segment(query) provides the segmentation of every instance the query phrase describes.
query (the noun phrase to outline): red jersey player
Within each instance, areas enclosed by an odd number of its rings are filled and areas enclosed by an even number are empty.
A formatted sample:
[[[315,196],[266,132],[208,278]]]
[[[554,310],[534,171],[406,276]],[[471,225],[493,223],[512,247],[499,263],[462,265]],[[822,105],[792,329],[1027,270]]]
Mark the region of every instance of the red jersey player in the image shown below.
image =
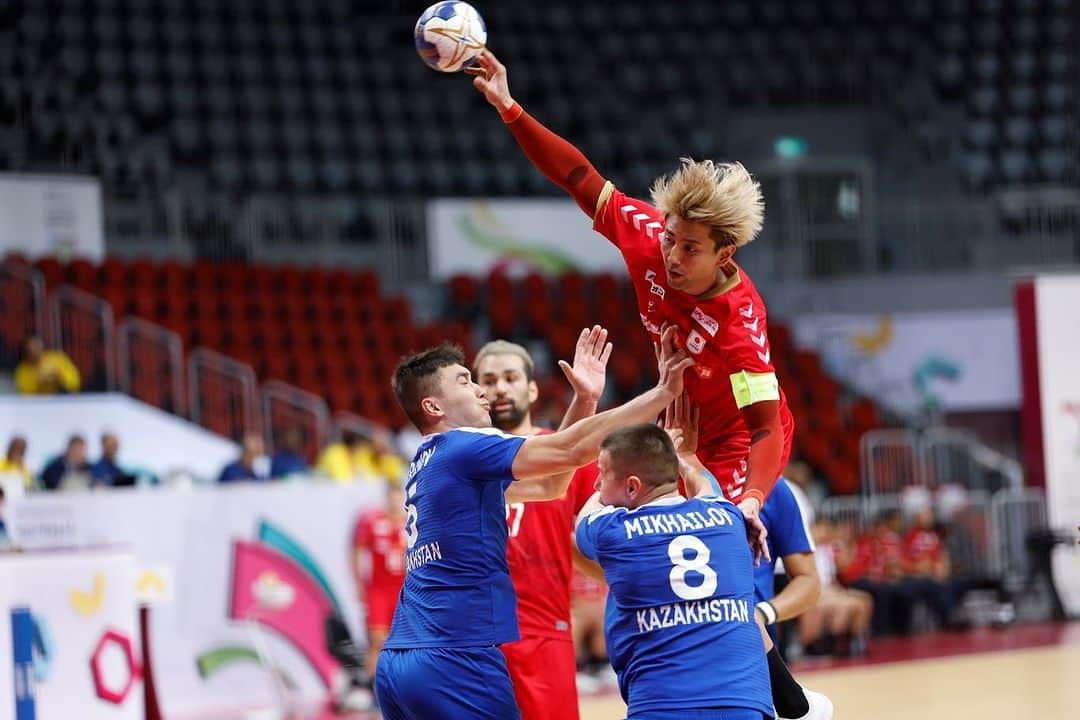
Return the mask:
[[[366,670],[373,678],[379,653],[388,634],[405,574],[404,494],[399,486],[390,484],[388,488],[386,510],[377,509],[364,514],[357,523],[353,541],[354,573],[360,602],[366,606],[365,615],[369,646]]]
[[[521,640],[502,646],[523,720],[538,720],[551,717],[554,708],[559,718],[578,719],[575,654],[571,629],[570,589],[575,549],[571,536],[575,515],[594,492],[595,476],[580,471],[575,474],[564,497],[554,500],[525,502],[528,498],[514,496],[514,487],[507,491],[508,562],[517,597]],[[523,347],[504,341],[492,341],[479,350],[474,365],[474,375],[486,394],[494,427],[515,435],[531,435],[548,432],[532,425],[530,409],[538,394],[532,358]],[[578,418],[593,414],[604,384],[604,373],[610,349],[605,331],[597,327],[582,332],[572,367],[564,362],[559,362],[575,390],[575,397],[562,424],[567,427]]]
[[[692,400],[701,408],[699,455],[726,493],[762,533],[757,516],[789,456],[794,423],[774,373],[767,334],[765,306],[750,279],[732,258],[737,248],[753,240],[764,218],[761,190],[742,165],[684,160],[681,169],[656,181],[652,189],[653,205],[623,194],[601,175],[578,149],[549,130],[523,110],[510,95],[505,67],[488,51],[482,52],[471,72],[475,86],[498,111],[526,155],[547,177],[568,192],[594,222],[594,227],[621,251],[636,291],[640,319],[655,341],[664,323],[677,325],[679,340],[697,362],[693,372],[687,373],[686,384]]]

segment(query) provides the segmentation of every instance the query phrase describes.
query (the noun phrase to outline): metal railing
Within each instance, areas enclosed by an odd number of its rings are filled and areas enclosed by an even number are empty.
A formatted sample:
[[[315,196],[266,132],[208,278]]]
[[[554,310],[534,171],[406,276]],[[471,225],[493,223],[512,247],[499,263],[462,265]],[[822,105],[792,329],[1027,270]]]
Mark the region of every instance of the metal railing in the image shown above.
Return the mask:
[[[1028,540],[1033,531],[1047,528],[1047,517],[1044,492],[1033,488],[1004,488],[993,495],[991,502],[991,543],[990,550],[991,564],[1004,581],[1006,587],[1013,590],[1024,587],[1031,579],[1034,572],[1031,554],[1028,547]]]
[[[271,380],[263,383],[261,390],[263,419],[265,436],[271,448],[278,450],[287,445],[285,438],[290,432],[299,432],[300,445],[309,462],[313,462],[327,441],[330,427],[328,406],[322,397],[281,381]]]
[[[184,411],[184,381],[183,344],[178,334],[166,328],[131,315],[121,322],[117,332],[117,365],[118,389],[149,404],[181,416]]]
[[[200,347],[194,350],[188,360],[188,370],[191,418],[194,422],[235,441],[240,441],[245,433],[258,431],[261,426],[256,375],[250,366],[215,351]]]
[[[98,297],[69,286],[62,286],[50,293],[49,302],[53,345],[64,351],[78,368],[82,377],[81,387],[85,391],[111,391],[115,386],[113,348],[114,324],[112,307],[105,301]]]
[[[861,487],[864,496],[899,492],[910,485],[937,488],[947,485],[957,485],[965,489],[992,492],[1004,487],[1020,488],[1023,483],[1023,470],[1019,462],[987,446],[969,431],[944,427],[931,427],[922,431],[886,429],[867,431],[860,440]]]
[[[4,262],[0,267],[0,368],[12,369],[19,363],[23,342],[29,334],[49,335],[45,320],[45,304],[44,283],[38,270],[13,262]],[[52,338],[45,337],[47,342]]]

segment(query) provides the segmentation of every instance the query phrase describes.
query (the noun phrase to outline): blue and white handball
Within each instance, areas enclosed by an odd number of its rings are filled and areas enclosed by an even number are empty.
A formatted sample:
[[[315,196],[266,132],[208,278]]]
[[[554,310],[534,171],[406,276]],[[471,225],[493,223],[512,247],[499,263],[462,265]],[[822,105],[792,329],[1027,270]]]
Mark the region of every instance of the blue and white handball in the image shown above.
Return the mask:
[[[476,9],[467,3],[454,0],[444,0],[429,7],[418,19],[414,33],[416,49],[426,64],[435,70],[448,73],[459,71],[470,64],[485,47],[487,36],[485,24]]]

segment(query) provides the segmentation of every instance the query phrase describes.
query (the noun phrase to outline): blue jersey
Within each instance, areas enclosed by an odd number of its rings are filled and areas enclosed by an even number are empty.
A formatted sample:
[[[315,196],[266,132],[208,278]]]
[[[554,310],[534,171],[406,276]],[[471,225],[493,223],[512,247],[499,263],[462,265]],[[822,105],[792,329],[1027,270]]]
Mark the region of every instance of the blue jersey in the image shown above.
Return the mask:
[[[719,497],[683,498],[664,498],[632,510],[608,506],[581,520],[576,529],[577,542],[582,554],[600,563],[610,589],[605,624],[608,652],[630,715],[641,712],[723,708],[746,708],[772,716],[770,686],[763,642],[754,618],[752,560],[742,515],[733,505]]]
[[[508,531],[505,515],[504,492],[512,481],[512,463],[524,439],[492,429],[461,428],[425,438],[412,461],[406,480],[406,575],[385,648],[451,648],[491,646],[518,640],[516,600],[506,560]]]
[[[781,478],[775,486],[761,510],[760,517],[768,532],[767,539],[771,559],[769,563],[762,562],[754,569],[755,602],[771,599],[775,594],[774,585],[775,571],[777,560],[791,554],[813,552],[814,548],[796,498],[786,480]]]

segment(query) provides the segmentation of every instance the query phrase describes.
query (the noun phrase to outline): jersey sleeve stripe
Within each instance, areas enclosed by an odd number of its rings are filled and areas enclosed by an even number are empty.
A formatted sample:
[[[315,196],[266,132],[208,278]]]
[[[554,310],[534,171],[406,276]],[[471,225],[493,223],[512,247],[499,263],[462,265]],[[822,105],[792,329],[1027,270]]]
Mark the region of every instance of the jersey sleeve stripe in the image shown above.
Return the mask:
[[[775,373],[752,373],[745,371],[740,371],[729,376],[730,381],[737,407],[741,409],[756,402],[771,400],[779,400],[779,385]]]
[[[614,191],[615,187],[611,181],[606,181],[598,197],[593,218],[595,222],[600,215],[609,199]]]

